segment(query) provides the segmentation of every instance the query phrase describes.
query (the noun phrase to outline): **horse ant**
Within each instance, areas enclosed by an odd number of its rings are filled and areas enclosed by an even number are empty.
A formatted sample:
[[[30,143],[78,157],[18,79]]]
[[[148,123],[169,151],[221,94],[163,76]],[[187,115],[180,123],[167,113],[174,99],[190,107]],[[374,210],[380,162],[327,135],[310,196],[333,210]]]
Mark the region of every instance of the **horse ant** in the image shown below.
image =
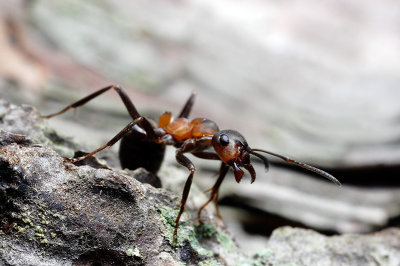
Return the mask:
[[[177,234],[180,218],[183,212],[189,193],[196,167],[184,153],[190,153],[199,158],[221,161],[218,179],[210,191],[210,198],[198,209],[198,219],[200,219],[201,211],[213,200],[216,207],[217,214],[220,218],[217,203],[219,188],[230,167],[232,168],[236,181],[240,182],[244,174],[243,167],[251,174],[251,184],[256,180],[256,173],[250,161],[250,155],[256,156],[263,161],[266,171],[269,166],[269,160],[259,153],[265,153],[279,158],[287,162],[309,170],[326,178],[340,186],[341,184],[337,179],[328,173],[312,166],[266,150],[250,148],[245,139],[239,132],[232,130],[220,130],[215,122],[204,118],[187,119],[194,103],[195,93],[191,94],[178,117],[174,119],[169,111],[161,115],[157,126],[149,120],[140,115],[124,90],[120,86],[112,85],[101,89],[70,105],[56,113],[40,117],[50,118],[61,114],[72,108],[76,108],[83,105],[94,98],[111,89],[118,93],[133,120],[107,143],[103,146],[81,157],[65,159],[73,163],[83,160],[112,145],[121,140],[119,155],[122,167],[134,170],[139,167],[144,167],[149,171],[155,173],[159,170],[164,155],[165,145],[173,145],[176,149],[176,158],[177,162],[187,168],[190,172],[183,189],[179,212],[176,218],[174,232],[174,244],[177,240]]]

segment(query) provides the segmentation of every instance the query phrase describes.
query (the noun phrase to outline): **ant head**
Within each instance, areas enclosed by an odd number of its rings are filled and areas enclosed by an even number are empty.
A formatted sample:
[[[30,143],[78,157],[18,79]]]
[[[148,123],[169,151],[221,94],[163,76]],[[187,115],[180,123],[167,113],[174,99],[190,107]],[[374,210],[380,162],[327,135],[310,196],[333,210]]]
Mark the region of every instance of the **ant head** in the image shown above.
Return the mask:
[[[322,170],[301,162],[297,161],[285,156],[261,149],[251,149],[244,138],[239,132],[231,130],[222,130],[215,134],[212,139],[212,144],[216,152],[221,160],[230,166],[231,166],[234,172],[237,183],[241,181],[244,171],[239,167],[244,167],[250,174],[252,183],[255,181],[256,175],[255,171],[250,161],[250,155],[256,156],[264,162],[265,170],[268,171],[269,166],[269,162],[267,158],[259,153],[260,152],[265,153],[280,158],[286,162],[308,170],[324,177],[336,184],[340,186],[341,184],[335,177]]]
[[[218,132],[213,136],[212,140],[212,144],[216,152],[222,161],[226,163],[231,166],[234,172],[235,178],[238,183],[240,182],[243,176],[244,172],[240,167],[244,167],[247,171],[248,170],[251,176],[251,182],[254,182],[256,177],[255,171],[253,167],[250,162],[250,149],[245,139],[239,132],[231,130],[223,130]]]

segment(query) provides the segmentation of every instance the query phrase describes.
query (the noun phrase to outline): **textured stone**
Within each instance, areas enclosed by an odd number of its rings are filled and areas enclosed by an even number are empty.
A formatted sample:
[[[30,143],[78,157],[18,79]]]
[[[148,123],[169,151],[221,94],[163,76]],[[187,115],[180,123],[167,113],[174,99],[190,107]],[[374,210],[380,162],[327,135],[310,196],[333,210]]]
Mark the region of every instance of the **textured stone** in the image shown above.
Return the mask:
[[[221,263],[231,261],[238,255],[233,251],[237,248],[232,239],[228,249],[219,240],[223,234],[228,240],[227,233],[205,216],[205,225],[194,225],[187,215],[195,210],[188,208],[188,213],[185,213],[179,229],[177,246],[173,245],[172,236],[180,198],[170,192],[140,182],[133,177],[137,176],[146,182],[146,176],[155,178],[143,169],[129,172],[132,176],[126,175],[127,171],[107,169],[101,164],[93,163],[77,166],[65,161],[53,148],[65,142],[63,138],[47,128],[33,107],[17,107],[3,101],[3,112],[1,128],[25,134],[19,135],[1,129],[0,134],[1,145],[0,150],[0,218],[1,222],[0,241],[0,263],[12,265],[90,265],[96,262],[102,265],[164,265],[163,261],[167,260],[175,264],[184,263],[195,264],[212,259]]]
[[[134,177],[139,174],[142,180],[146,174],[145,170],[123,171],[92,162],[78,166],[64,161],[56,149],[67,153],[79,145],[65,139],[47,127],[34,108],[25,106],[19,107],[0,100],[0,264],[5,265],[278,265],[400,265],[400,230],[395,228],[368,235],[351,234],[327,237],[310,230],[285,227],[274,231],[264,250],[254,250],[254,254],[246,255],[239,246],[247,243],[237,244],[223,226],[206,211],[203,224],[196,224],[194,220],[198,198],[205,199],[200,190],[194,186],[179,228],[177,246],[172,243],[174,224],[178,209],[179,197],[172,192],[139,182]],[[179,177],[179,171],[166,169],[161,172],[166,178],[166,186],[179,192],[183,179]],[[64,150],[59,147],[67,143],[72,144]]]

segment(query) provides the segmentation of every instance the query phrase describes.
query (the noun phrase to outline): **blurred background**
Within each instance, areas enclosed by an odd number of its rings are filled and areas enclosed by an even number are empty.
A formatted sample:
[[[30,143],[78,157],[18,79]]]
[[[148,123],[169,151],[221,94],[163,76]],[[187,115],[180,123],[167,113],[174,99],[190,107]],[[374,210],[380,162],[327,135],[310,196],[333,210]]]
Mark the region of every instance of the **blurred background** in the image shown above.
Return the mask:
[[[214,121],[223,129],[235,129],[245,136],[251,147],[270,150],[319,167],[333,174],[344,184],[338,187],[317,176],[289,166],[273,157],[269,173],[265,174],[261,164],[256,166],[258,177],[252,186],[248,176],[238,185],[230,172],[220,191],[220,204],[223,217],[244,249],[262,248],[273,229],[283,225],[289,225],[310,228],[326,234],[372,232],[400,223],[400,2],[392,0],[265,1],[157,0],[126,1],[98,0],[78,1],[22,0],[0,0],[0,96],[17,104],[35,105],[44,114],[52,113],[98,89],[115,83],[124,87],[141,113],[154,119],[166,110],[177,114],[192,91],[198,92],[192,117],[205,117]],[[94,149],[108,140],[131,121],[124,106],[115,92],[109,92],[78,110],[50,120],[49,125]],[[213,185],[219,163],[193,159],[199,170],[194,181],[204,190]],[[174,165],[174,149],[170,147],[166,162]]]

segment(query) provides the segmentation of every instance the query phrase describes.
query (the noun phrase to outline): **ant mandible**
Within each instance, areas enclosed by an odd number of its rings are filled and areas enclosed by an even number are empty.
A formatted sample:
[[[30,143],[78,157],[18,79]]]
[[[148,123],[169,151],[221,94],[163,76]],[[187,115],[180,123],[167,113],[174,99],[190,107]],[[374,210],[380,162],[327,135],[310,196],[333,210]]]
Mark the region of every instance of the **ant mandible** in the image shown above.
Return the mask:
[[[190,172],[183,189],[179,212],[176,218],[173,237],[176,244],[177,234],[180,218],[183,212],[189,193],[196,167],[184,153],[190,153],[199,158],[221,161],[217,181],[209,191],[211,197],[198,209],[198,217],[199,221],[202,210],[213,200],[219,217],[220,217],[217,204],[219,188],[230,167],[232,168],[236,181],[240,182],[244,174],[242,167],[250,173],[252,184],[256,178],[256,173],[250,161],[250,155],[256,156],[263,161],[266,171],[269,166],[269,160],[259,153],[265,153],[279,158],[287,162],[309,170],[326,178],[340,186],[341,184],[335,177],[324,171],[309,165],[275,153],[261,149],[251,149],[245,139],[239,132],[232,130],[220,130],[215,122],[205,118],[188,119],[194,102],[195,93],[191,94],[178,117],[174,119],[169,111],[161,115],[157,126],[152,122],[139,114],[131,100],[122,88],[116,84],[101,89],[70,105],[56,113],[40,117],[49,118],[62,114],[70,109],[79,107],[98,96],[111,89],[118,93],[133,120],[107,143],[103,146],[81,157],[65,159],[73,163],[83,160],[112,145],[121,140],[119,155],[122,167],[133,170],[139,167],[144,167],[149,171],[155,173],[159,170],[164,155],[165,145],[173,145],[176,149],[176,158],[177,162],[187,168]]]

